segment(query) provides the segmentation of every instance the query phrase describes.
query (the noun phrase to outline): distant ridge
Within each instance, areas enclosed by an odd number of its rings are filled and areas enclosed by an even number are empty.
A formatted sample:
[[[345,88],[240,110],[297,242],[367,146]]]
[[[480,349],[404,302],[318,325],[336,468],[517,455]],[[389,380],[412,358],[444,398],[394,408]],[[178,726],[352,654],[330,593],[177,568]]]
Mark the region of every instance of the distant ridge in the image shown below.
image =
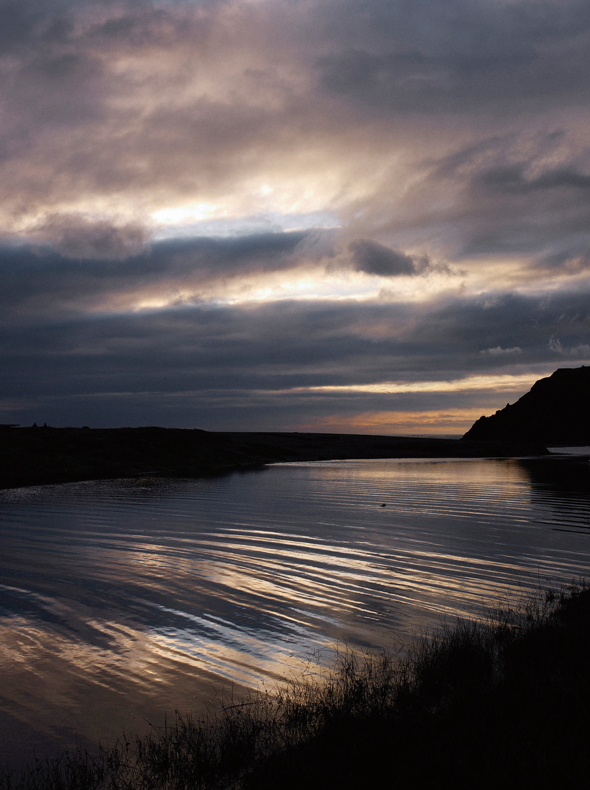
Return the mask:
[[[512,405],[508,405],[489,417],[482,416],[463,437],[463,440],[494,441],[512,441],[541,442],[548,445],[590,445],[590,367],[583,366],[579,368],[558,369],[550,376],[537,381],[529,392]]]
[[[209,432],[197,429],[177,429],[152,427],[105,429],[35,427],[5,427],[0,430],[0,488],[84,480],[145,476],[194,477],[258,468],[268,463],[345,459],[511,457],[546,454],[546,449],[540,444],[505,442],[463,442],[456,439],[333,434],[266,432]]]

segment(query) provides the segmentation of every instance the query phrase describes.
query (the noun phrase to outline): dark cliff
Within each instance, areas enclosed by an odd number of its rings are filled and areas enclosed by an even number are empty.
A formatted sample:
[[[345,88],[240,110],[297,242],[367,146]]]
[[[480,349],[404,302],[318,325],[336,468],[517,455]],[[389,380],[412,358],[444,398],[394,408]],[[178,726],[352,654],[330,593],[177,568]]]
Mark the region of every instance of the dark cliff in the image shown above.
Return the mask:
[[[559,369],[549,377],[542,379],[535,383],[531,390],[512,405],[508,405],[489,417],[481,417],[464,436],[463,440],[490,441],[535,441],[550,445],[581,445],[590,444],[590,366],[570,369]]]

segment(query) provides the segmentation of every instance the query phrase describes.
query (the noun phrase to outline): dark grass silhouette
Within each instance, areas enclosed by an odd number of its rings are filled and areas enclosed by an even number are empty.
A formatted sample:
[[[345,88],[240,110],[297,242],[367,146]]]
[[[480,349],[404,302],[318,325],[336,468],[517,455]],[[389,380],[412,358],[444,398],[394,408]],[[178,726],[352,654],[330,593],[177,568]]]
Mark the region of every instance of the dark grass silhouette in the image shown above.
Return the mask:
[[[59,759],[40,761],[23,774],[5,773],[0,779],[1,790],[259,790],[302,788],[389,788],[408,782],[451,782],[456,786],[526,786],[573,785],[586,773],[590,692],[590,590],[583,583],[558,593],[550,592],[523,601],[517,608],[500,608],[487,622],[464,622],[440,628],[433,636],[420,638],[404,658],[389,653],[361,654],[345,649],[339,653],[333,666],[320,677],[310,673],[275,691],[226,706],[222,714],[205,720],[177,715],[174,722],[144,738],[124,738],[112,748],[102,748],[92,755],[84,751],[65,752]]]

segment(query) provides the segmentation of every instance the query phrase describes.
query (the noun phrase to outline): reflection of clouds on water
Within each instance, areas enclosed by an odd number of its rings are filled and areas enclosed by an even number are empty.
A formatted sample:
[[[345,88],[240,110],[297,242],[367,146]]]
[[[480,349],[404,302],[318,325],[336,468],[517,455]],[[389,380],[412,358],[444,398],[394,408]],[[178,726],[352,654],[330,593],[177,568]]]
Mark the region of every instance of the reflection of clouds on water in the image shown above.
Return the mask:
[[[140,623],[124,622],[125,613],[120,610],[93,610],[66,599],[40,599],[22,615],[0,617],[0,669],[3,679],[0,701],[0,733],[10,732],[11,738],[0,738],[0,764],[9,761],[16,766],[23,760],[31,760],[35,749],[39,755],[49,752],[54,753],[62,744],[95,746],[101,738],[103,743],[120,737],[124,728],[128,731],[148,731],[150,720],[161,725],[165,714],[211,704],[224,686],[224,674],[197,662],[188,663],[185,655],[176,655],[171,651],[162,650],[160,640]],[[237,688],[241,687],[239,679],[233,678]],[[20,736],[15,740],[15,725]]]
[[[513,595],[516,584],[533,589],[546,578],[565,579],[585,574],[590,554],[587,536],[565,532],[590,514],[588,496],[555,461],[427,460],[329,462],[272,466],[264,472],[204,480],[104,481],[0,492],[0,635],[2,671],[10,693],[0,705],[0,717],[16,709],[22,723],[70,741],[74,729],[93,737],[123,725],[122,715],[156,717],[167,707],[191,708],[186,699],[206,700],[222,682],[258,687],[300,667],[317,649],[327,653],[337,639],[359,646],[393,646],[395,639],[445,618],[479,615],[482,603]],[[69,715],[75,724],[58,734],[51,720]]]
[[[294,657],[300,652],[301,644],[313,644],[316,649],[329,647],[329,640],[310,632],[308,628],[294,623],[288,634],[279,628],[268,630],[255,628],[253,623],[245,627],[218,617],[203,618],[180,611],[168,610],[178,622],[178,626],[159,627],[151,630],[151,637],[156,645],[158,655],[177,660],[200,669],[204,669],[228,680],[257,688],[266,680],[284,678],[286,667],[294,668],[303,664]]]

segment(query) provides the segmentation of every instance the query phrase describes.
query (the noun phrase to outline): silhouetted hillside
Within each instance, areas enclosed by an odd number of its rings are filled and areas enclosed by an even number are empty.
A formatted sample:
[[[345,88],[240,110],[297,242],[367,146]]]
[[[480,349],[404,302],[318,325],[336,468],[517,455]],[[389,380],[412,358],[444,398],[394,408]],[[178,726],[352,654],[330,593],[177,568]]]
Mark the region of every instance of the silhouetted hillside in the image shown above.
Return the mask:
[[[255,433],[225,432],[210,432],[199,430],[166,429],[155,427],[108,429],[33,427],[29,429],[0,424],[0,488],[92,479],[152,475],[192,477],[248,468],[274,462],[364,458],[493,457],[532,455],[547,452],[542,445],[525,445],[511,442],[465,443],[455,439],[328,434],[259,432]]]
[[[462,438],[467,440],[488,441],[535,441],[550,445],[579,445],[590,444],[590,366],[572,369],[559,369],[549,377],[542,379],[535,383],[531,390],[512,405],[508,405],[489,417],[482,416]]]

